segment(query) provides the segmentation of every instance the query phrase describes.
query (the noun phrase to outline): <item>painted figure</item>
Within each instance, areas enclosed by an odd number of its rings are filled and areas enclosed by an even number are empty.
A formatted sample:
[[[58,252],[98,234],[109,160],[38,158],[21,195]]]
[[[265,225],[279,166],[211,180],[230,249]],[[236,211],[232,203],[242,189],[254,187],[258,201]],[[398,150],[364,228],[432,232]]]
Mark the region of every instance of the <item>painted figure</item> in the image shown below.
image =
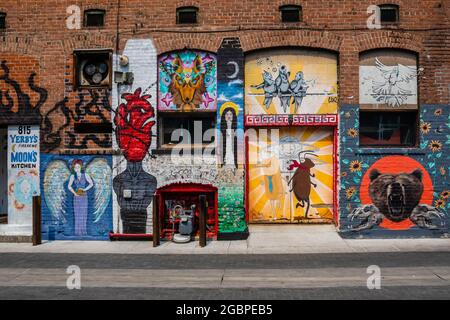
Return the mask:
[[[413,92],[402,87],[403,83],[408,83],[417,77],[417,72],[415,68],[413,68],[399,64],[395,66],[386,66],[376,58],[375,64],[379,72],[382,74],[383,82],[373,80],[373,95],[379,103],[380,102],[385,103],[392,107],[398,107],[402,105]]]
[[[272,220],[277,220],[277,209],[281,209],[281,198],[284,193],[279,160],[275,157],[271,157],[273,158],[268,159],[263,162],[264,170],[264,181],[265,193],[269,199],[272,213]],[[286,212],[283,211],[283,219],[287,219]]]
[[[274,97],[278,97],[280,99],[280,103],[284,113],[286,113],[291,103],[291,99],[294,98],[293,102],[295,105],[295,114],[298,111],[309,87],[307,82],[304,78],[304,75],[302,71],[297,72],[295,79],[289,82],[290,73],[285,65],[283,65],[279,68],[279,72],[277,77],[274,81],[271,73],[267,71],[263,71],[263,82],[258,85],[251,85],[252,88],[259,89],[263,89],[265,97],[264,101],[264,105],[268,110],[273,101]]]
[[[118,144],[124,155],[127,161],[127,167],[125,171],[116,176],[113,180],[113,187],[118,199],[122,224],[123,233],[134,234],[146,234],[147,209],[152,202],[154,194],[156,190],[157,182],[154,176],[144,171],[141,163],[148,153],[152,139],[152,135],[151,130],[155,123],[152,119],[154,116],[154,109],[148,101],[149,95],[141,95],[141,88],[137,88],[133,94],[126,93],[121,97],[126,100],[126,104],[122,103],[119,107],[114,120],[116,127],[116,137]]]
[[[297,113],[300,108],[301,105],[304,97],[306,96],[306,92],[308,88],[307,84],[304,78],[303,72],[299,71],[296,75],[294,80],[290,83],[290,89],[293,95],[294,99],[295,109],[294,113]]]
[[[289,80],[290,73],[285,65],[282,65],[279,70],[279,74],[277,78],[276,79],[276,84],[278,92],[278,95],[280,99],[281,105],[283,109],[284,113],[286,113],[287,109],[290,105],[291,97],[291,93],[290,89]]]
[[[107,212],[111,199],[111,177],[112,173],[111,166],[105,158],[98,157],[94,158],[88,157],[83,157],[85,160],[53,156],[45,167],[43,182],[43,200],[50,214],[52,225],[56,225],[63,226],[65,230],[64,236],[73,236],[80,237],[106,235],[103,233],[111,230],[100,230],[102,227],[98,224]],[[73,194],[73,201],[71,204],[69,194]]]
[[[369,174],[370,183],[369,188],[369,194],[373,203],[354,209],[349,216],[350,220],[357,219],[361,221],[358,225],[351,228],[352,231],[358,231],[370,229],[381,224],[385,218],[396,223],[404,221],[409,219],[420,228],[433,230],[445,227],[445,215],[439,209],[426,204],[420,204],[421,199],[424,191],[423,176],[422,170],[418,169],[410,173],[391,174],[387,173],[383,174],[376,169],[372,169]]]
[[[235,168],[237,164],[237,136],[236,134],[237,124],[238,106],[232,102],[228,102],[223,104],[221,112],[221,118],[220,127],[223,141],[222,142],[222,152],[224,164],[231,167]]]
[[[301,151],[299,155],[300,164],[295,159],[288,170],[292,170],[296,167],[296,170],[293,176],[288,183],[290,185],[292,182],[291,192],[293,191],[296,198],[298,202],[296,208],[300,207],[304,208],[306,203],[307,207],[305,212],[305,216],[307,219],[310,207],[310,200],[311,186],[316,188],[317,184],[313,183],[310,179],[315,177],[315,174],[311,174],[310,170],[315,166],[314,162],[310,159],[305,156],[310,155],[317,157],[317,155],[308,151]]]
[[[161,79],[160,94],[165,97],[161,101],[161,106],[167,106],[174,105],[178,111],[193,111],[201,109],[208,109],[210,105],[215,101],[216,61],[211,55],[198,52],[185,51],[169,55],[160,61],[160,75]]]
[[[70,192],[74,195],[73,201],[74,227],[74,236],[87,236],[88,203],[88,197],[87,192],[95,186],[89,174],[85,172],[82,172],[83,166],[83,162],[77,159],[72,162],[72,173],[69,179],[68,188]]]
[[[274,80],[273,80],[272,76],[269,72],[265,71],[263,73],[263,81],[261,84],[254,86],[256,85],[250,86],[256,89],[263,89],[265,97],[264,101],[264,105],[268,110],[272,103],[273,99],[277,94],[278,90]]]

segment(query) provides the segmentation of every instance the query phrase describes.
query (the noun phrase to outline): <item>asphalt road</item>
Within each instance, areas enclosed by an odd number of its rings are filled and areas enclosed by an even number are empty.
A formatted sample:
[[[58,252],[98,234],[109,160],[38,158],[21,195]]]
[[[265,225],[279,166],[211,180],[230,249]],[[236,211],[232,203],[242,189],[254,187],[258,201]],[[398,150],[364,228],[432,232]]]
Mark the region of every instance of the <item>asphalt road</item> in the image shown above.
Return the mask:
[[[238,300],[323,299],[450,299],[450,252],[404,253],[333,254],[271,255],[144,255],[8,253],[0,254],[0,299],[175,299],[179,300],[228,299]],[[378,266],[381,274],[381,290],[371,290],[367,289],[368,266]],[[68,277],[67,268],[74,265],[79,266],[81,290],[69,290],[66,285]]]

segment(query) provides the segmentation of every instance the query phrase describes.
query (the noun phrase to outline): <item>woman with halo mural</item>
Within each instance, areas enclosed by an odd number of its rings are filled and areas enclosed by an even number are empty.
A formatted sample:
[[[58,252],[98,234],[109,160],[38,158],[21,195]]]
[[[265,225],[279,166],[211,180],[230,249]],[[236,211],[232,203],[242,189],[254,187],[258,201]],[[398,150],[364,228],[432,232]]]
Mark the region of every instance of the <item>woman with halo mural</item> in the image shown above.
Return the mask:
[[[221,116],[220,124],[220,128],[222,137],[222,149],[223,163],[227,166],[231,167],[236,168],[237,164],[237,131],[236,133],[237,125],[237,117],[239,113],[238,106],[231,102],[227,102],[222,105],[220,112]]]

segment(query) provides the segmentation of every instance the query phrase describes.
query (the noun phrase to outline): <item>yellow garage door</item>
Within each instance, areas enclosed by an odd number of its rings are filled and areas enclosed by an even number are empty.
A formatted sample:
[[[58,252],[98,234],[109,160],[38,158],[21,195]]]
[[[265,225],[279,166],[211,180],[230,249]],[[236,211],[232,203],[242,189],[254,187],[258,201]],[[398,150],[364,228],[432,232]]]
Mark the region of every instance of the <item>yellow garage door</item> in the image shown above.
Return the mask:
[[[333,214],[333,129],[320,127],[291,127],[278,129],[256,130],[257,134],[248,141],[248,182],[249,219],[251,223],[332,223]]]

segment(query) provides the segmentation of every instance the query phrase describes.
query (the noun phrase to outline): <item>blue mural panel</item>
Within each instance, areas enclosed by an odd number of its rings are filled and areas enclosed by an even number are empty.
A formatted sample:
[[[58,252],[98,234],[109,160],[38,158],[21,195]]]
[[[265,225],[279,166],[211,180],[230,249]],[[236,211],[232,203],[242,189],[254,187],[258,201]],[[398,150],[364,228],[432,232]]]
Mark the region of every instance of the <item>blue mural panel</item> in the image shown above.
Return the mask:
[[[244,66],[244,54],[238,39],[234,38],[228,38],[223,41],[221,48],[218,51],[217,81],[218,85],[217,100],[217,123],[218,143],[216,153],[218,157],[218,163],[223,166],[221,170],[232,170],[243,174],[225,174],[236,177],[236,180],[221,186],[219,190],[219,232],[222,234],[241,234],[246,232],[247,228],[245,220],[244,197],[243,165],[245,160],[244,153]]]
[[[112,198],[111,194],[112,186],[112,160],[110,156],[73,156],[42,154],[41,159],[40,169],[41,175],[42,213],[42,239],[47,240],[106,240],[112,228]]]
[[[342,106],[340,112],[340,189],[339,194],[341,236],[354,238],[359,237],[385,238],[448,237],[450,223],[450,109],[446,106],[422,106],[420,110],[420,129],[419,146],[415,148],[359,148],[359,106]]]

